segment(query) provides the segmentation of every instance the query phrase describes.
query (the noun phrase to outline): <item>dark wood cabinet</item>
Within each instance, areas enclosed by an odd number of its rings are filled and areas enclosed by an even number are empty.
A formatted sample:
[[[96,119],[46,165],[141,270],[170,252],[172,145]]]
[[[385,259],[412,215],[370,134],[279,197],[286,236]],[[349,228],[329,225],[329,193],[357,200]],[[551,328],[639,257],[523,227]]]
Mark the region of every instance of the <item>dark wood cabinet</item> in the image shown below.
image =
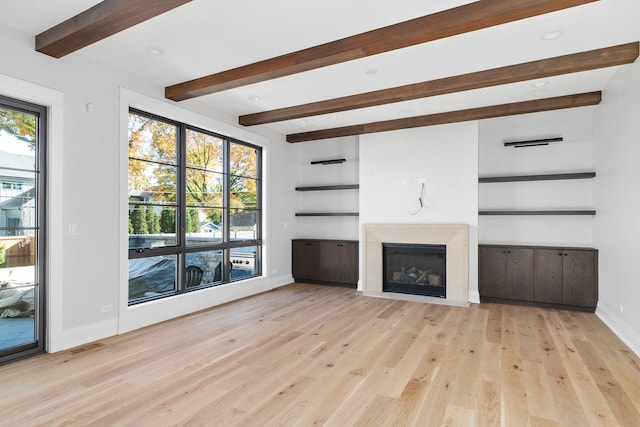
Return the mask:
[[[565,250],[563,253],[563,288],[562,299],[564,304],[579,306],[587,306],[595,308],[597,301],[597,281],[596,274],[597,264],[595,251],[575,250]]]
[[[317,242],[304,240],[294,240],[292,247],[292,275],[297,280],[310,280],[317,276],[316,270],[316,261],[318,257],[319,250]]]
[[[491,247],[479,247],[480,265],[480,294],[489,297],[528,300],[533,300],[533,250],[529,248]]]
[[[540,302],[558,304],[562,304],[563,273],[562,272],[562,249],[539,249],[535,251],[534,260],[536,267],[534,282],[534,290],[535,300]]]
[[[482,300],[500,300],[559,305],[593,311],[597,302],[597,250],[588,248],[530,247],[513,246],[479,245],[479,289]]]
[[[356,287],[358,279],[358,273],[359,245],[357,241],[345,240],[296,239],[292,243],[292,273],[295,281],[306,281]]]

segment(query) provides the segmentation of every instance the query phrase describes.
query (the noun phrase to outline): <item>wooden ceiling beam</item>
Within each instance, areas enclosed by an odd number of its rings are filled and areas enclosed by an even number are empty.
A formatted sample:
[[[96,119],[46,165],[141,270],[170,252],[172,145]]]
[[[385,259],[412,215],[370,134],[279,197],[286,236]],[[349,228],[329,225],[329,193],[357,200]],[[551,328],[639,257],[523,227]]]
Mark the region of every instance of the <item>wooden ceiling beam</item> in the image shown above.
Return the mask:
[[[577,107],[587,106],[599,104],[601,100],[601,91],[593,92],[541,99],[461,110],[399,119],[375,122],[287,135],[287,142],[294,143],[380,132],[403,129],[461,122],[506,116]]]
[[[498,68],[412,84],[386,89],[294,106],[239,116],[239,124],[246,126],[250,126],[369,107],[458,92],[554,76],[632,63],[636,60],[639,54],[640,42],[635,42],[621,45]]]
[[[73,17],[41,33],[36,36],[36,47],[37,51],[56,58],[60,58],[75,51],[150,19],[191,1],[192,0],[105,0]]]
[[[432,41],[502,24],[594,2],[595,0],[480,0],[465,5],[363,33],[251,64],[166,87],[165,95],[168,99],[179,101],[301,72]]]

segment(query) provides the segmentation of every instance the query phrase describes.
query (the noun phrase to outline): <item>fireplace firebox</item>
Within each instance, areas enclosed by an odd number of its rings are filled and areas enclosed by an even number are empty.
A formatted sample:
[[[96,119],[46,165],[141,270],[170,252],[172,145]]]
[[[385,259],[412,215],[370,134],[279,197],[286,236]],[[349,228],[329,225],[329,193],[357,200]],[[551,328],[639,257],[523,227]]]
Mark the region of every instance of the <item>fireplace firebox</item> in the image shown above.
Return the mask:
[[[389,292],[428,296],[446,298],[446,245],[413,244],[383,243],[383,292]]]

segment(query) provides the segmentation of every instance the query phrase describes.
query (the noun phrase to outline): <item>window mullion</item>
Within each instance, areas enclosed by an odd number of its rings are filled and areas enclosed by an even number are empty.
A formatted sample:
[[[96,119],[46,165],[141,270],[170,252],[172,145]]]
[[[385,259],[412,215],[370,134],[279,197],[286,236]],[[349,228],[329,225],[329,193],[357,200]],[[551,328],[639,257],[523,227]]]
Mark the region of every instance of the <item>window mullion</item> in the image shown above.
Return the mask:
[[[186,173],[186,126],[180,123],[179,128],[177,144],[178,162],[178,189],[177,193],[178,211],[177,241],[179,249],[177,262],[178,278],[177,291],[181,292],[185,290],[186,276],[185,277],[186,263],[185,258],[186,236]]]
[[[225,137],[223,145],[223,214],[224,218],[223,223],[223,241],[228,244],[231,240],[230,235],[231,226],[230,221],[230,160],[231,156],[230,151],[230,142]],[[228,246],[223,252],[223,282],[227,283],[230,282],[230,268],[227,267],[231,265],[230,260],[230,250]]]

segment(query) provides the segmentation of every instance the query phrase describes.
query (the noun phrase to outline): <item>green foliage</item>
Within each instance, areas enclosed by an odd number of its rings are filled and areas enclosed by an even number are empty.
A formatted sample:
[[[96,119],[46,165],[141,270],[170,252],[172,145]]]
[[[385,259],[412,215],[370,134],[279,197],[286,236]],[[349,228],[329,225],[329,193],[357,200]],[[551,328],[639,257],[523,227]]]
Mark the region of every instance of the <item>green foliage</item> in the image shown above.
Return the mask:
[[[149,234],[146,219],[144,208],[139,207],[135,207],[130,213],[130,217],[133,229],[133,234],[140,235],[145,234]]]
[[[129,216],[128,221],[128,234],[130,235],[134,234],[134,230],[133,225],[131,220],[131,216]]]
[[[197,210],[187,210],[186,221],[186,229],[187,233],[199,232],[200,229],[199,218]]]
[[[0,245],[0,267],[3,267],[5,263],[6,259],[6,249],[4,245]]]
[[[0,108],[0,130],[4,130],[13,135],[29,143],[31,148],[35,148],[36,130],[36,116],[30,114],[8,109]]]
[[[161,212],[160,219],[160,225],[159,223],[161,233],[175,233],[175,215],[173,210],[165,207],[163,207]]]
[[[147,205],[146,207],[145,218],[149,234],[156,234],[160,233],[160,222],[158,216],[155,212],[153,206]]]

